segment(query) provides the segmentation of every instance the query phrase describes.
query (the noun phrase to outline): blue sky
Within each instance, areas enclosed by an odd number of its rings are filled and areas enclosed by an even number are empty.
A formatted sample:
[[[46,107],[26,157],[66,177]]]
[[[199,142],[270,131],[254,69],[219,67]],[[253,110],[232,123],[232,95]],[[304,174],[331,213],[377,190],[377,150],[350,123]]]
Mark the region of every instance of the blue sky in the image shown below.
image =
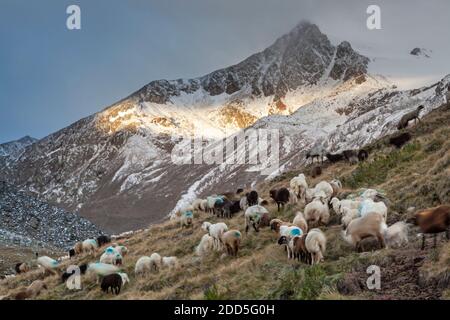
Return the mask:
[[[386,50],[410,48],[423,45],[448,54],[448,33],[450,29],[450,2],[446,0],[433,0],[423,4],[419,1],[378,1],[385,12],[383,30],[375,33],[365,29],[365,9],[371,1],[342,1],[282,0],[166,0],[162,1],[128,0],[88,0],[84,1],[48,0],[0,0],[0,143],[29,135],[40,138],[102,109],[135,91],[152,80],[163,78],[168,79],[195,77],[238,62],[251,54],[263,49],[301,20],[308,19],[318,24],[321,29],[333,39],[346,39],[355,44],[370,43]],[[82,30],[70,31],[66,28],[66,7],[72,3],[81,6]]]

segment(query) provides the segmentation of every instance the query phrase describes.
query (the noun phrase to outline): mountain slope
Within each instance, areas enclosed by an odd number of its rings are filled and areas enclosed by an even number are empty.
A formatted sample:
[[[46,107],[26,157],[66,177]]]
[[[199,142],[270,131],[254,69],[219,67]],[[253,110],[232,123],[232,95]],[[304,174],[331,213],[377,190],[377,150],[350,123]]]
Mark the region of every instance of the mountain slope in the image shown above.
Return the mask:
[[[327,237],[327,245],[323,263],[313,267],[287,260],[285,250],[277,244],[277,235],[266,227],[257,234],[251,230],[246,236],[243,227],[244,218],[242,212],[225,221],[229,227],[239,229],[243,235],[238,258],[223,257],[221,252],[215,253],[201,261],[193,255],[194,249],[205,232],[200,227],[203,221],[217,222],[222,220],[201,212],[196,218],[193,230],[180,230],[178,221],[172,220],[156,224],[121,241],[130,250],[124,260],[123,270],[130,275],[131,283],[124,288],[118,296],[105,295],[95,281],[86,277],[82,279],[83,290],[77,291],[68,291],[57,276],[50,276],[44,279],[49,289],[40,295],[37,299],[385,299],[450,299],[449,267],[450,243],[441,236],[436,249],[432,249],[432,240],[428,239],[427,250],[420,250],[421,239],[417,237],[418,228],[410,227],[409,244],[397,249],[384,249],[358,253],[342,240],[339,218],[333,212],[328,226],[322,228]],[[423,118],[421,123],[407,129],[412,135],[412,140],[402,148],[398,150],[388,144],[388,136],[363,147],[371,151],[368,161],[357,165],[351,165],[345,162],[326,165],[322,176],[312,179],[308,173],[312,166],[300,166],[294,171],[288,171],[271,181],[265,181],[255,186],[261,196],[267,197],[269,189],[288,185],[291,177],[305,171],[309,185],[316,185],[320,180],[342,179],[345,192],[357,193],[362,188],[374,188],[384,191],[389,202],[388,225],[409,218],[408,207],[413,206],[418,210],[450,201],[449,187],[450,153],[449,129],[450,113],[448,106],[439,106]],[[134,276],[134,265],[138,258],[156,251],[164,256],[178,256],[183,267],[179,270],[171,271],[166,270],[138,278]],[[42,275],[36,270],[28,274],[5,280],[0,285],[0,296],[14,294]],[[368,290],[366,284],[368,267],[375,264],[381,267],[381,290]],[[270,216],[292,221],[296,211],[304,209],[300,204],[278,213],[275,204],[269,204]],[[83,257],[63,264],[89,262],[99,259],[101,251],[94,257]]]

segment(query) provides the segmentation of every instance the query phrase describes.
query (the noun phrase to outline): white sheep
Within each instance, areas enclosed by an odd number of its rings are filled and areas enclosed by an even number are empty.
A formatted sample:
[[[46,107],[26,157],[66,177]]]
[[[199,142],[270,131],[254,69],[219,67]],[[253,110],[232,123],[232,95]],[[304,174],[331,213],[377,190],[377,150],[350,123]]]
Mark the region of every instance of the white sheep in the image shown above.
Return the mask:
[[[305,218],[308,224],[308,226],[311,222],[317,224],[324,223],[322,224],[327,224],[329,220],[330,215],[328,205],[323,198],[317,198],[305,206],[304,212]]]
[[[264,214],[268,214],[268,210],[264,207],[259,205],[253,205],[255,206],[248,207],[245,212],[244,214],[245,218],[245,230],[247,234],[250,225],[252,225],[256,232],[260,232],[259,231],[258,227],[262,217]]]
[[[214,249],[214,239],[208,234],[204,234],[199,244],[195,249],[195,254],[198,256],[203,257],[205,256]]]
[[[347,199],[339,200],[339,199],[335,197],[331,199],[330,204],[331,204],[333,209],[336,214],[343,215],[344,213],[342,208],[357,209],[360,207],[361,202],[360,200],[352,199]]]
[[[115,247],[110,247],[106,248],[104,253],[101,255],[100,260],[101,263],[110,264],[115,265],[122,262],[122,256],[119,252]]]
[[[326,238],[323,232],[319,228],[315,228],[310,230],[306,236],[305,243],[306,250],[310,253],[312,258],[311,261],[311,265],[317,264],[324,259],[324,255],[326,248]]]
[[[178,269],[179,265],[178,258],[174,256],[170,256],[172,257],[163,257],[162,260],[162,266],[169,269],[170,270]]]
[[[144,256],[140,257],[136,263],[135,268],[135,273],[136,275],[140,274],[144,274],[153,270],[157,271],[161,268],[162,260],[161,256],[157,253],[153,253],[150,257],[146,256]]]
[[[99,263],[93,263],[89,264],[86,272],[89,274],[95,274],[97,277],[97,282],[99,282],[99,278],[102,277],[119,272],[121,270],[116,266],[112,265],[98,262]]]
[[[205,211],[203,205],[205,200],[203,199],[195,199],[192,203],[191,205],[193,209],[193,210],[198,211]],[[207,204],[207,199],[206,202]]]
[[[361,202],[359,209],[360,216],[362,217],[369,213],[370,212],[376,212],[380,214],[383,218],[386,223],[387,215],[387,211],[388,211],[387,207],[384,202],[375,202],[371,199],[366,199]]]
[[[122,287],[125,286],[126,283],[130,283],[130,280],[127,274],[122,272],[119,272],[118,274],[122,279]]]
[[[194,219],[193,213],[193,208],[191,207],[186,210],[184,210],[181,212],[180,223],[182,230],[185,226],[187,228],[192,227],[193,229],[193,217]],[[191,208],[192,208],[192,210],[190,210]]]
[[[36,261],[38,265],[39,266],[43,268],[44,270],[49,271],[53,273],[53,270],[59,267],[59,265],[60,265],[58,261],[51,258],[47,256],[40,256],[42,257],[38,257]]]
[[[305,194],[308,187],[305,176],[302,173],[297,176],[291,179],[290,183],[290,187],[297,195],[300,200],[305,201]]]
[[[209,222],[204,222],[202,225],[202,229],[208,232],[210,236],[212,236],[214,240],[214,249],[219,251],[220,249],[221,251],[221,243],[220,238],[223,233],[229,230],[225,223],[220,223],[212,224]]]
[[[98,246],[97,241],[94,239],[87,239],[82,242],[82,246],[83,250],[84,253],[88,253],[92,255],[94,255]]]
[[[408,243],[408,227],[406,223],[404,222],[399,221],[388,227],[384,235],[385,237],[386,245],[387,247],[398,248]]]
[[[349,224],[352,220],[357,218],[360,217],[359,210],[357,209],[352,209],[347,207],[343,207],[342,210],[343,214],[342,215],[341,222],[345,230]]]
[[[298,197],[296,193],[291,189],[287,189],[289,190],[289,204],[292,205],[296,205],[298,202]]]
[[[376,237],[379,242],[381,248],[385,247],[384,235],[387,230],[387,227],[382,216],[376,212],[371,212],[363,216],[355,219],[350,222],[348,226],[343,235],[345,240],[349,243],[353,245],[358,251],[363,251],[361,240],[370,237]]]
[[[314,197],[318,192],[322,191],[325,193],[327,202],[332,198],[334,190],[333,189],[332,185],[326,181],[321,181],[315,186]]]
[[[308,231],[308,225],[304,216],[302,212],[298,211],[295,216],[292,223],[296,226],[302,229],[303,233],[307,233]]]
[[[334,197],[338,195],[342,189],[342,185],[341,181],[337,179],[333,179],[330,183],[333,189],[333,195]]]

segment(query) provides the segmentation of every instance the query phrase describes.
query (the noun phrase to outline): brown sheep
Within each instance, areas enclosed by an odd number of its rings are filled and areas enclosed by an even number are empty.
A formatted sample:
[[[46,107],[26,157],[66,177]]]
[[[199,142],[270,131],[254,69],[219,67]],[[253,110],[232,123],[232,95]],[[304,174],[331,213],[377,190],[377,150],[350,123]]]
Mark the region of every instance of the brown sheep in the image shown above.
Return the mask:
[[[387,229],[387,227],[382,217],[379,213],[375,212],[368,212],[365,216],[352,220],[349,224],[346,230],[344,235],[344,239],[355,247],[357,251],[364,251],[361,241],[362,240],[369,237],[376,237],[378,240],[381,248],[385,248],[385,242],[384,235]]]
[[[101,286],[102,291],[108,293],[109,289],[110,287],[111,289],[111,293],[118,295],[120,292],[122,285],[122,278],[119,274],[115,273],[114,274],[110,274],[106,276],[102,279]]]
[[[77,242],[74,246],[74,248],[73,248],[75,252],[76,255],[79,255],[83,253],[83,247],[82,242]]]
[[[312,168],[311,173],[311,177],[314,178],[315,178],[321,175],[322,173],[322,168],[320,166],[316,166]]]
[[[291,239],[292,245],[292,249],[294,257],[294,259],[296,258],[300,261],[304,262],[308,264],[311,264],[311,254],[307,251],[305,242],[307,234],[302,234],[304,235],[293,237],[295,238]]]
[[[422,251],[425,247],[425,234],[434,234],[434,247],[436,247],[437,233],[446,232],[447,239],[450,239],[450,232],[448,228],[450,224],[450,206],[443,205],[436,207],[427,209],[416,213],[413,222],[418,225],[422,233]]]
[[[270,224],[271,230],[276,231],[278,233],[280,230],[280,226],[285,225],[291,225],[290,223],[282,221],[283,220],[277,219],[272,219],[270,222]]]
[[[228,255],[236,257],[238,252],[241,239],[241,233],[237,230],[229,230],[221,235],[220,238],[221,241],[225,246]]]
[[[20,292],[15,295],[15,300],[24,300],[30,298],[34,298],[40,294],[42,290],[47,289],[47,287],[45,283],[41,280],[36,280],[31,283],[31,285],[25,290]]]
[[[278,207],[278,211],[280,211],[281,206],[284,209],[285,204],[289,202],[290,193],[288,189],[283,187],[284,188],[277,189],[279,190],[275,189],[270,190],[270,197],[276,202]]]
[[[26,263],[17,263],[15,266],[15,270],[17,274],[25,273],[29,271],[30,269],[29,265]]]

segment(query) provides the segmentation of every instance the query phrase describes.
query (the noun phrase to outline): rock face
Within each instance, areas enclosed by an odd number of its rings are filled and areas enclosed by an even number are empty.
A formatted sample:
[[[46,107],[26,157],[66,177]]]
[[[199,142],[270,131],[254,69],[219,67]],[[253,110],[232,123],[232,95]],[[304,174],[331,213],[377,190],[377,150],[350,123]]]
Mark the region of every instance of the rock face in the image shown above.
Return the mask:
[[[18,140],[0,144],[0,157],[8,157],[17,158],[25,148],[26,147],[32,144],[38,140],[29,136],[26,136]]]
[[[26,247],[31,246],[52,247],[66,250],[65,249],[69,248],[77,241],[99,236],[101,232],[95,225],[73,213],[71,213],[38,200],[29,195],[19,191],[14,187],[0,181],[0,243],[5,244],[12,244]]]
[[[96,114],[81,120],[26,147],[18,158],[6,156],[0,162],[0,179],[26,190],[32,191],[45,201],[78,213],[101,227],[107,232],[116,233],[139,228],[162,219],[182,205],[198,196],[227,191],[252,184],[258,180],[272,177],[303,162],[306,150],[315,144],[324,143],[329,149],[359,145],[395,129],[397,119],[420,101],[429,112],[443,99],[441,85],[405,92],[395,91],[384,79],[367,74],[368,59],[354,51],[347,41],[334,47],[316,25],[303,22],[268,48],[235,65],[195,79],[163,80],[153,81],[130,96]],[[205,139],[217,141],[247,128],[280,130],[280,168],[267,177],[260,175],[261,165],[220,164],[203,161],[199,164],[176,164],[172,159],[172,151],[185,138],[200,133]],[[191,147],[190,143],[181,147]]]

